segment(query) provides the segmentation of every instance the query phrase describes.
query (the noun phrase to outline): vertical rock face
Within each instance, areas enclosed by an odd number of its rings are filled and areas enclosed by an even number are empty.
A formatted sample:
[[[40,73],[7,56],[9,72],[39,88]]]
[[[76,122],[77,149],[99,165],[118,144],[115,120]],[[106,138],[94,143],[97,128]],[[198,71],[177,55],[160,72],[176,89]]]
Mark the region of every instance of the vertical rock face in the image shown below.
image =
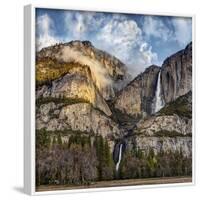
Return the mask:
[[[176,99],[176,98],[185,94],[192,89],[192,43],[191,43],[187,45],[185,49],[180,51],[166,59],[163,64],[162,67],[162,72],[161,76],[163,93],[164,98],[166,103],[167,103]]]
[[[120,110],[121,112],[126,113],[132,116],[136,116],[146,114],[144,113],[151,114],[152,112],[152,106],[154,102],[155,91],[156,87],[158,74],[160,69],[161,68],[155,65],[153,65],[146,69],[144,73],[143,73],[138,76],[122,90],[116,98],[115,107],[116,108]]]
[[[149,115],[154,113],[155,101],[156,88],[159,70],[161,70],[161,88],[160,88],[164,102],[167,103],[173,101],[179,97],[189,92],[192,88],[192,43],[189,43],[185,49],[178,52],[166,59],[163,64],[161,68],[153,65],[146,69],[144,73],[143,73],[138,76],[123,89],[121,91],[116,98],[115,107],[124,113],[134,116],[139,115],[143,116],[145,114]]]

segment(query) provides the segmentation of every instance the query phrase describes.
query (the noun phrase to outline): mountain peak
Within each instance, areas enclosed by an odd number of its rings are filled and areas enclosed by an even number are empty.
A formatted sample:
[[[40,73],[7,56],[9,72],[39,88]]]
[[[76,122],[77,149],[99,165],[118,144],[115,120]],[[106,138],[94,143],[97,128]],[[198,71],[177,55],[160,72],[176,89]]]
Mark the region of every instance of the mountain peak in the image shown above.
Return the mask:
[[[84,41],[78,40],[74,40],[72,41],[68,42],[70,43],[63,43],[68,46],[68,45],[77,46],[82,46],[82,45],[86,47],[94,47],[92,43],[93,42],[91,42],[87,40],[82,40]]]

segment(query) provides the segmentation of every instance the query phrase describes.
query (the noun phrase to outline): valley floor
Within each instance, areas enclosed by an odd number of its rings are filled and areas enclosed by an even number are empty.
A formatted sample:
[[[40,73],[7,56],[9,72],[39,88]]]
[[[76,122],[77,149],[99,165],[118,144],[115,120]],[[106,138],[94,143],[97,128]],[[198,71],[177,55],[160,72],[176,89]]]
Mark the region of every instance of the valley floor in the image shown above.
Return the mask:
[[[88,185],[80,185],[76,186],[72,185],[43,185],[36,187],[36,191],[39,192],[45,191],[64,190],[78,189],[97,188],[105,187],[124,186],[145,185],[159,184],[163,184],[182,183],[192,183],[192,177],[164,177],[162,178],[151,178],[135,179],[117,180],[105,181],[93,182],[92,184]]]

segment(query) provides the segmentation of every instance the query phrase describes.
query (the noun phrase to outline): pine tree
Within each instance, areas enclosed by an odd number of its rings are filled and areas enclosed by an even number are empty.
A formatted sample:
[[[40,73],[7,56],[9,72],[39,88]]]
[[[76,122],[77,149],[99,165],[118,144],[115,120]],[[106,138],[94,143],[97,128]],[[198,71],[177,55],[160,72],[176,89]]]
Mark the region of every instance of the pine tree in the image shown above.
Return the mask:
[[[97,158],[98,162],[98,168],[97,166],[98,170],[98,174],[99,180],[102,180],[102,172],[103,156],[103,140],[102,136],[96,136],[95,139],[94,146],[95,144]]]
[[[109,166],[110,166],[111,162],[110,151],[109,147],[108,142],[109,141],[105,140],[104,145],[104,154],[105,164]]]
[[[102,164],[103,168],[102,169],[103,179],[108,180],[113,179],[114,171],[114,165],[111,153],[110,154],[110,150],[108,142],[105,138],[104,140],[103,155],[103,162]]]
[[[68,148],[70,148],[71,144],[74,143],[74,136],[72,134],[69,138],[68,144]]]
[[[52,145],[56,145],[57,144],[56,137],[54,135],[53,138]]]
[[[51,144],[51,140],[50,136],[46,136],[46,145],[44,145],[48,148],[50,148]]]
[[[58,134],[57,138],[57,142],[60,147],[62,145],[62,141],[61,134]]]

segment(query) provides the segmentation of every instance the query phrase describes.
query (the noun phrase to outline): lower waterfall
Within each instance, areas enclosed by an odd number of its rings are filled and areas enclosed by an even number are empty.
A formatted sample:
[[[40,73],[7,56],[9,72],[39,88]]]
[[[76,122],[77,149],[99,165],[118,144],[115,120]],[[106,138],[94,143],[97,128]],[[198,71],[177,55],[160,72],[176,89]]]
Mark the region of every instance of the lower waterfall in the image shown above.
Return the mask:
[[[120,144],[119,153],[118,162],[117,160],[116,167],[116,172],[118,172],[119,166],[121,161],[122,155],[122,150],[123,144]]]

